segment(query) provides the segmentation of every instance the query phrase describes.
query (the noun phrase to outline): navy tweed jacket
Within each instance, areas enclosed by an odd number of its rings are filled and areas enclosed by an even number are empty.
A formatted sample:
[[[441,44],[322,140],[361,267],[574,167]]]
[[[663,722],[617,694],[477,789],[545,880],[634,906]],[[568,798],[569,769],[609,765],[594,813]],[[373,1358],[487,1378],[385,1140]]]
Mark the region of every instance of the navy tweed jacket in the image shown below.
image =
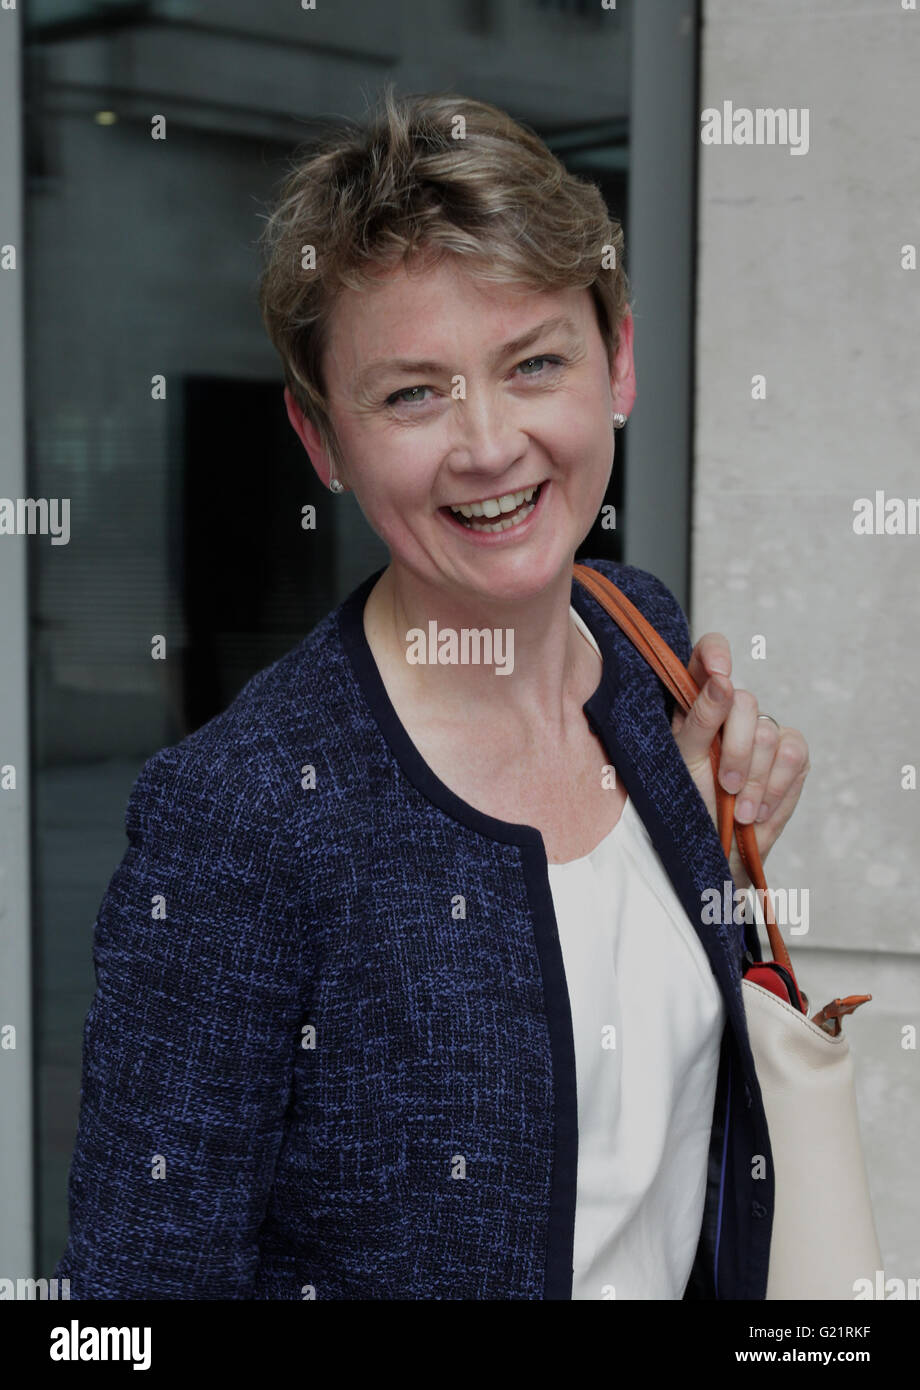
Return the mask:
[[[69,1179],[70,1237],[55,1274],[70,1279],[73,1299],[570,1299],[577,1169],[576,1075],[572,1023],[542,838],[535,828],[484,816],[449,790],[428,768],[394,712],[362,628],[363,605],[379,569],[279,661],[256,675],[222,714],[146,763],[132,790],[125,819],[129,846],[106,891],[93,931],[97,988],[85,1023],[80,1117]],[[774,1205],[772,1155],[745,1023],[740,979],[752,927],[701,924],[701,894],[731,877],[718,835],[670,731],[671,697],[601,606],[573,579],[572,602],[598,641],[604,660],[602,682],[584,707],[646,827],[707,954],[727,1007],[711,1133],[707,1194],[697,1256],[684,1298],[763,1299]],[[665,585],[642,570],[601,560],[587,562],[620,585],[686,663],[691,647],[686,618]],[[766,1177],[752,1177],[757,1154],[765,1159]]]

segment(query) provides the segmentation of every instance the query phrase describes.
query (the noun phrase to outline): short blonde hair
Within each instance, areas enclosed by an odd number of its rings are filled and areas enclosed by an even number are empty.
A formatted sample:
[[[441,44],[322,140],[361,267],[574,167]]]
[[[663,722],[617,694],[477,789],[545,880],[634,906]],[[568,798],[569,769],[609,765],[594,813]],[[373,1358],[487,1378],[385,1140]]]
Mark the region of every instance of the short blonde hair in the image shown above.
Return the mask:
[[[322,364],[331,313],[339,288],[366,289],[381,272],[422,252],[438,261],[446,254],[464,258],[474,275],[484,280],[545,290],[588,288],[593,295],[600,330],[611,367],[619,342],[620,326],[629,309],[629,285],[623,265],[623,231],[594,184],[570,173],[532,130],[489,103],[449,94],[395,95],[388,82],[367,126],[348,121],[311,149],[303,161],[295,157],[260,238],[265,255],[258,300],[267,332],[282,361],[286,383],[307,419],[316,426],[334,461],[342,463],[329,414]],[[315,269],[303,269],[304,247],[315,247]]]

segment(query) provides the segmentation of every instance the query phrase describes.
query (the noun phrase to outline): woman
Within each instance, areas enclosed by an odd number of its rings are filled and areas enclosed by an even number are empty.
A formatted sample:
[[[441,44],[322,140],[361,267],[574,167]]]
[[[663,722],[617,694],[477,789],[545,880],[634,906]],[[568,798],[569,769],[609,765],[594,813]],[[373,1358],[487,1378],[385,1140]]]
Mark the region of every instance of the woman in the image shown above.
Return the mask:
[[[740,983],[745,930],[732,922],[703,925],[701,895],[729,880],[718,836],[708,747],[724,724],[720,777],[766,855],[795,806],[809,764],[802,735],[758,714],[754,696],[732,689],[728,641],[711,633],[693,649],[681,608],[658,579],[633,567],[593,560],[647,615],[705,688],[685,720],[631,644],[572,574],[573,557],[603,502],[612,466],[613,426],[628,417],[636,392],[621,231],[593,186],[570,176],[533,134],[490,105],[455,97],[395,98],[389,90],[370,128],[337,135],[291,175],[267,226],[262,312],[285,369],[287,413],[318,474],[333,491],[351,490],[391,557],[293,650],[253,679],[223,714],[145,764],[126,817],[130,846],[107,891],[94,932],[98,987],[85,1027],[82,1108],[70,1182],[71,1234],[57,1276],[70,1278],[72,1298],[437,1299],[763,1298],[774,1192],[768,1135],[745,1028]],[[455,660],[474,629],[483,660]]]

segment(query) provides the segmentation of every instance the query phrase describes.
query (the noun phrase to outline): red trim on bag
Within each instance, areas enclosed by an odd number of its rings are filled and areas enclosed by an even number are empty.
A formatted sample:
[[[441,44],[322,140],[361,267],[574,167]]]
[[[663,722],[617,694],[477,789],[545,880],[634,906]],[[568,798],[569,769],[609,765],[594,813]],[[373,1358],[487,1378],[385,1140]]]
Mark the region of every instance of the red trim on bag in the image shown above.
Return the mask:
[[[755,965],[745,972],[744,978],[773,993],[785,1002],[792,1003],[788,989],[779,974],[768,965]]]

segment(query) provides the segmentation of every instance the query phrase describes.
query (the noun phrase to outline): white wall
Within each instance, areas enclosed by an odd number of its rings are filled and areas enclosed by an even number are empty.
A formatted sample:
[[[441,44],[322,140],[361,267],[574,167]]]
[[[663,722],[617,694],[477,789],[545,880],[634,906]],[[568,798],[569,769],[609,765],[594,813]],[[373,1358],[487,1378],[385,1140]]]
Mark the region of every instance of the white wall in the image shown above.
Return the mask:
[[[918,242],[920,12],[903,10],[899,0],[840,5],[839,0],[777,0],[766,6],[707,0],[703,13],[700,107],[809,108],[809,151],[796,157],[784,146],[720,145],[700,149],[696,431],[693,501],[692,625],[695,637],[714,628],[731,638],[737,682],[755,691],[763,709],[806,733],[813,767],[799,809],[767,863],[768,884],[810,889],[810,931],[790,941],[800,980],[818,1006],[834,995],[871,992],[875,998],[845,1024],[857,1062],[861,1117],[886,1273],[903,1277],[920,1276],[920,1198],[915,1173],[920,1136],[920,1050],[902,1047],[902,1029],[920,1026],[920,927],[915,876],[920,846],[920,791],[901,789],[901,766],[920,763],[920,535],[854,535],[853,501],[881,489],[890,497],[919,497],[917,388],[920,273],[901,268],[901,246]],[[751,399],[754,374],[766,377],[766,399]],[[766,637],[766,659],[751,659],[752,637]]]

